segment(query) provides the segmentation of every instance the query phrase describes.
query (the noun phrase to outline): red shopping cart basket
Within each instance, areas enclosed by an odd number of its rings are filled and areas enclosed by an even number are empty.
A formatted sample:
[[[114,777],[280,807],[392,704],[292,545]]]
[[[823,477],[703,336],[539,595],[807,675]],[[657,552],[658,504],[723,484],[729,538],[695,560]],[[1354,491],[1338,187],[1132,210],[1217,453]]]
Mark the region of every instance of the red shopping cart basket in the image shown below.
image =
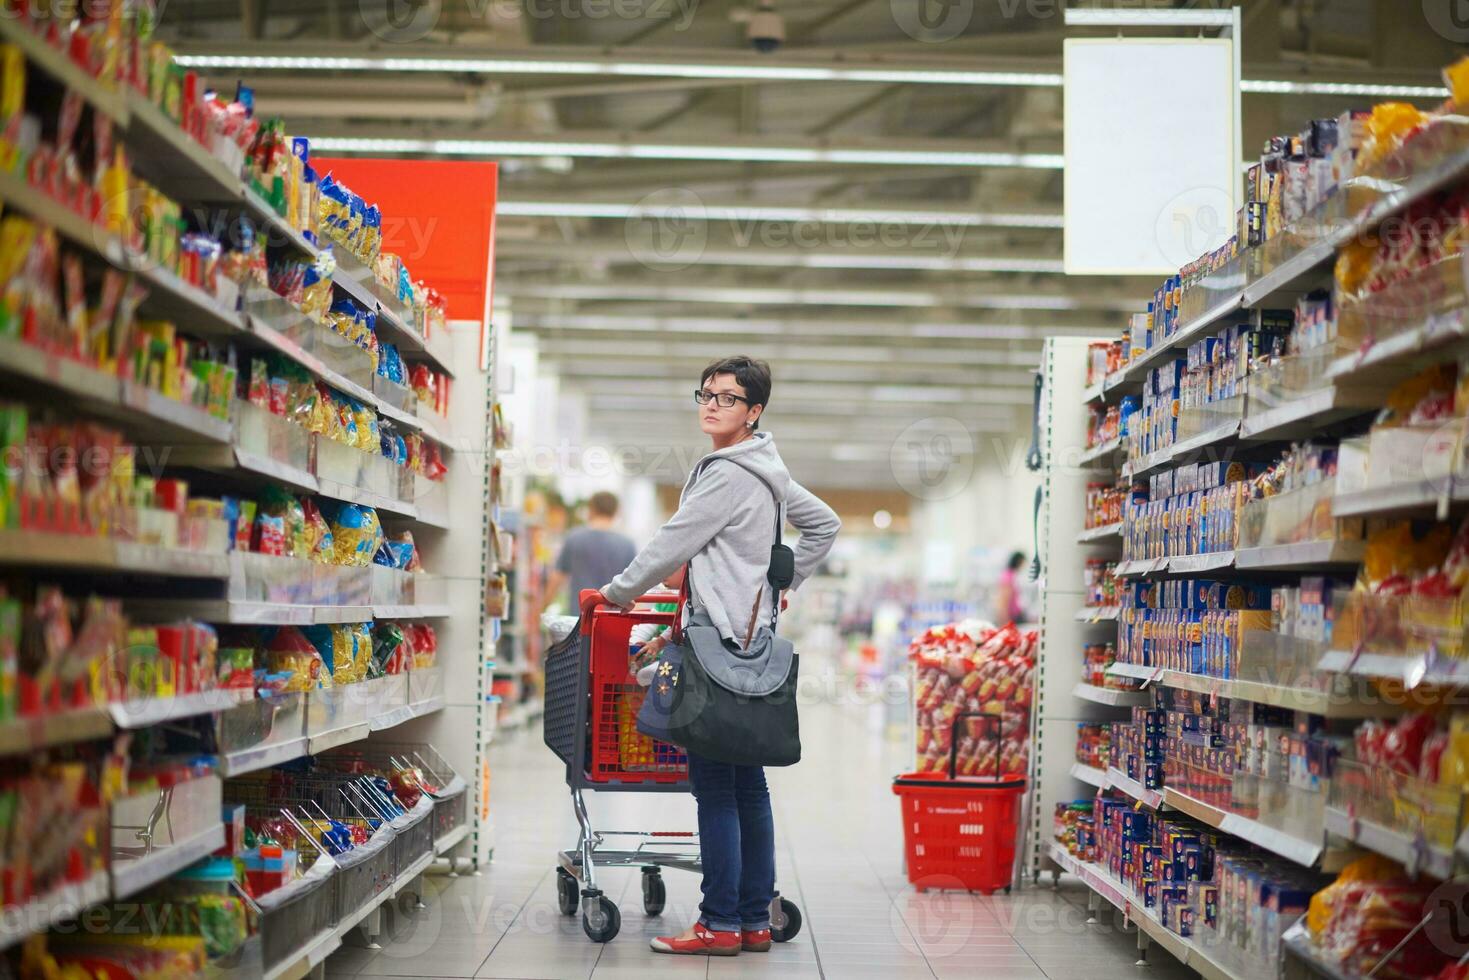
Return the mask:
[[[908,879],[919,892],[935,889],[959,889],[989,893],[1010,889],[1019,827],[1021,800],[1027,782],[1023,778],[1001,779],[997,771],[995,778],[955,777],[956,753],[952,747],[948,772],[914,772],[893,779],[893,793],[900,798]],[[955,728],[966,717],[990,717],[963,712],[954,719]],[[999,735],[999,719],[994,719],[996,739]]]

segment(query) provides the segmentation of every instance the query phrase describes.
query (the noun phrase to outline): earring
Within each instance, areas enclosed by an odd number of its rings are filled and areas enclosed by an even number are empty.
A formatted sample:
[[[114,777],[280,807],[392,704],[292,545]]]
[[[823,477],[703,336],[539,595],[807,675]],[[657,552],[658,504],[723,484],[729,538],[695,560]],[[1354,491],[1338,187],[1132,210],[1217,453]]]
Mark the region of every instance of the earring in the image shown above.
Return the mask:
[[[747,424],[747,428],[753,428],[755,423],[753,422],[755,421],[747,421],[746,426]]]

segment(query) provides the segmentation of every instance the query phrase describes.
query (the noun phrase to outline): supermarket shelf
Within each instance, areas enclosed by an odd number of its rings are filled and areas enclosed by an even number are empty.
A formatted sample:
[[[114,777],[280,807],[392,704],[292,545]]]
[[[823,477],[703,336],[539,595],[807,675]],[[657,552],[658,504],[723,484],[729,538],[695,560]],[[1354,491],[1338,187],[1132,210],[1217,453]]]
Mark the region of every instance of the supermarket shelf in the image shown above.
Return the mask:
[[[1170,573],[1188,575],[1234,568],[1235,562],[1235,551],[1226,551],[1174,557],[1169,558],[1167,568]]]
[[[413,719],[442,710],[446,704],[441,697],[435,696],[418,702],[393,708],[371,719],[369,723],[370,731],[382,731],[405,723]]]
[[[1373,228],[1384,219],[1432,193],[1469,170],[1469,151],[1460,151],[1446,158],[1439,164],[1413,177],[1398,189],[1385,195],[1362,214],[1340,225],[1277,265],[1270,273],[1250,283],[1242,283],[1239,289],[1181,328],[1171,337],[1131,362],[1124,371],[1129,380],[1141,379],[1149,369],[1166,358],[1171,351],[1184,347],[1205,335],[1216,322],[1244,309],[1256,306],[1287,292],[1295,282],[1332,258],[1338,246]]]
[[[372,730],[368,722],[361,722],[322,732],[308,735],[306,753],[315,755],[337,747],[366,739]]]
[[[1090,888],[1120,911],[1128,912],[1131,902],[1130,897],[1121,883],[1102,872],[1094,865],[1080,860],[1073,856],[1057,842],[1051,842],[1049,855],[1052,862],[1065,871],[1079,878]]]
[[[347,395],[375,408],[381,408],[381,401],[364,387],[328,367],[315,355],[307,351],[298,343],[261,319],[246,316],[251,332],[263,342],[275,350],[301,365],[322,381]],[[329,329],[322,325],[321,330]]]
[[[1359,719],[1385,717],[1398,713],[1397,706],[1378,701],[1370,702],[1339,692],[1293,687],[1239,679],[1219,678],[1154,667],[1117,663],[1108,668],[1108,674],[1142,680],[1162,686],[1274,706],[1330,718]]]
[[[99,870],[80,882],[64,884],[22,906],[6,908],[4,916],[0,916],[0,949],[8,948],[34,933],[43,932],[53,925],[74,917],[87,907],[107,900],[109,892],[108,872]],[[0,18],[0,24],[10,23]]]
[[[1073,696],[1093,703],[1118,707],[1149,706],[1152,702],[1152,695],[1146,691],[1124,691],[1100,687],[1080,682],[1072,690]]]
[[[1083,452],[1078,461],[1080,465],[1085,466],[1107,460],[1118,452],[1122,447],[1121,437],[1114,437]]]
[[[1432,846],[1421,840],[1397,830],[1370,821],[1353,818],[1348,812],[1328,805],[1325,809],[1325,830],[1367,849],[1397,861],[1412,875],[1420,871],[1439,879],[1446,879],[1454,875],[1455,855],[1452,850]]]
[[[109,737],[113,732],[111,717],[103,708],[84,708],[44,716],[16,718],[0,723],[0,754],[11,755],[28,753],[47,747]]]
[[[305,239],[301,232],[291,227],[287,221],[252,187],[246,184],[243,191],[245,204],[254,215],[268,226],[268,241],[273,244],[288,244],[313,259],[320,251],[317,247]]]
[[[127,109],[120,97],[75,63],[61,50],[50,45],[39,35],[20,22],[18,13],[10,10],[0,21],[0,40],[20,48],[27,60],[64,87],[76,92],[92,107],[117,123],[124,124],[127,120]]]
[[[1339,495],[1332,500],[1332,513],[1337,517],[1371,516],[1402,511],[1414,511],[1430,509],[1445,501],[1469,501],[1469,477],[1457,476],[1392,485]]]
[[[1306,867],[1314,866],[1325,850],[1324,839],[1312,841],[1299,838],[1256,821],[1215,807],[1168,787],[1162,792],[1165,804],[1223,832],[1239,838]]]
[[[1234,439],[1240,432],[1242,420],[1232,419],[1173,445],[1150,453],[1140,459],[1131,461],[1129,472],[1135,478],[1164,467],[1191,456],[1206,448]]]
[[[1424,683],[1446,686],[1469,685],[1469,661],[1440,658],[1432,658],[1427,654],[1401,655],[1331,650],[1323,654],[1317,665],[1317,670],[1362,677],[1397,680],[1411,690]]]
[[[429,604],[427,605],[375,605],[371,607],[373,619],[417,619],[446,618],[452,616],[452,608],[446,604]]]
[[[1095,623],[1107,621],[1117,621],[1121,608],[1117,606],[1102,606],[1098,607],[1083,607],[1074,614],[1075,621],[1086,623]]]
[[[320,932],[298,951],[264,973],[264,980],[301,980],[309,975],[313,969],[324,961],[341,947],[341,937],[335,929],[330,928]]]
[[[113,723],[121,730],[140,729],[166,722],[226,710],[254,696],[251,690],[216,689],[173,697],[160,697],[137,701],[112,703],[107,706]]]
[[[1106,378],[1105,378],[1083,389],[1082,394],[1082,400],[1083,404],[1092,404],[1101,401],[1104,395]]]
[[[1106,771],[1078,762],[1072,764],[1070,772],[1072,776],[1080,781],[1098,788],[1104,788],[1106,784]]]
[[[112,885],[112,897],[116,899],[125,898],[173,875],[224,846],[225,836],[223,823],[216,824],[184,840],[158,847],[149,855],[128,859],[113,858],[111,871]]]
[[[1380,406],[1381,395],[1360,389],[1346,389],[1335,386],[1328,386],[1252,416],[1247,415],[1241,424],[1240,437],[1243,441],[1287,440],[1311,435],[1323,426],[1369,412]]]
[[[1339,963],[1328,958],[1314,947],[1308,931],[1302,923],[1297,923],[1282,936],[1282,949],[1287,958],[1292,956],[1304,963],[1312,975],[1322,976],[1330,980],[1363,980],[1361,976],[1345,971]]]
[[[59,235],[121,270],[132,272],[150,288],[143,305],[144,309],[183,323],[189,333],[202,336],[232,338],[244,330],[244,321],[240,314],[228,309],[200,288],[157,266],[147,257],[130,252],[116,236],[30,186],[24,179],[12,173],[0,172],[0,201],[55,229]]]
[[[93,535],[71,535],[40,531],[12,530],[0,532],[0,565],[24,565],[40,567],[198,578],[223,579],[229,575],[229,558],[227,554],[165,548]]]
[[[234,752],[220,756],[218,770],[221,777],[228,778],[271,767],[307,755],[307,740],[305,735]]]
[[[1157,810],[1164,807],[1166,803],[1162,792],[1145,788],[1142,783],[1129,777],[1124,773],[1114,767],[1109,767],[1106,771],[1105,788],[1118,790],[1150,809]]]
[[[374,508],[383,513],[440,526],[420,513],[414,503],[382,495],[347,484],[319,477],[303,468],[237,447],[223,446],[195,449],[186,448],[174,454],[175,464],[219,471],[233,470],[285,484],[293,489]]]
[[[343,938],[377,908],[396,896],[411,884],[431,865],[436,856],[431,852],[421,857],[408,867],[399,872],[388,886],[370,898],[355,910],[346,914],[330,929],[318,934],[297,952],[286,957],[279,965],[265,973],[266,980],[282,980],[304,977],[340,947]]]
[[[133,164],[146,168],[148,177],[172,197],[186,201],[237,205],[243,203],[243,182],[239,173],[232,173],[227,165],[186,133],[156,105],[141,93],[129,89],[123,96],[128,118],[127,140],[135,149]]]
[[[1155,682],[1161,678],[1165,672],[1162,668],[1117,662],[1109,666],[1105,672],[1112,675]]]
[[[1279,570],[1316,569],[1328,566],[1355,566],[1361,563],[1365,549],[1364,541],[1324,540],[1237,550],[1235,554],[1235,567],[1241,569]]]
[[[1115,574],[1120,577],[1137,577],[1167,571],[1169,559],[1165,557],[1152,559],[1136,559],[1120,562],[1115,569]]]
[[[1129,363],[1122,374],[1129,381],[1138,381],[1144,378],[1148,371],[1166,359],[1173,351],[1185,347],[1208,334],[1211,328],[1220,320],[1240,310],[1244,292],[1243,287],[1178,330],[1173,335]]]
[[[1419,356],[1469,337],[1469,310],[1457,308],[1445,314],[1428,317],[1419,326],[1398,333],[1385,339],[1367,344],[1355,353],[1338,358],[1328,369],[1327,376],[1342,383],[1383,386],[1391,384],[1420,368]]]
[[[228,443],[231,437],[230,423],[136,383],[121,381],[117,376],[85,364],[51,354],[38,347],[13,338],[0,338],[0,373],[66,396],[77,406],[125,424],[153,441],[164,439],[198,442]]]
[[[1207,980],[1266,980],[1266,976],[1251,972],[1243,964],[1232,962],[1233,958],[1200,942],[1180,936],[1164,928],[1153,912],[1140,903],[1134,903],[1132,895],[1123,883],[1096,865],[1078,860],[1057,843],[1052,843],[1049,855],[1054,864],[1079,879],[1101,898],[1123,912],[1138,929],[1180,962],[1197,972]]]
[[[437,856],[442,856],[452,849],[469,836],[472,831],[470,825],[462,824],[441,837],[436,837],[434,841],[434,851]]]
[[[373,618],[372,607],[364,605],[346,606],[328,606],[215,599],[175,599],[171,600],[140,600],[128,604],[144,616],[155,616],[165,621],[175,618],[190,617],[217,624],[256,625],[302,625],[370,622]]]
[[[1077,542],[1082,544],[1098,542],[1121,538],[1123,526],[1121,522],[1105,525],[1084,530],[1077,537]]]

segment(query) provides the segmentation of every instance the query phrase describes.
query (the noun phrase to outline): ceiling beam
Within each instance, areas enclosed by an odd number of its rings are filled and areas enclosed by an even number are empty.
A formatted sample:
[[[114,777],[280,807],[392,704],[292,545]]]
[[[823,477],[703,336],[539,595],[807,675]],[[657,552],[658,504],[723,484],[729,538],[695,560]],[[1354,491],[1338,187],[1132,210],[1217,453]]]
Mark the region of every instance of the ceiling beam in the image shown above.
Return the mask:
[[[667,169],[663,170],[666,192],[635,202],[601,199],[551,192],[531,198],[521,195],[497,201],[498,217],[556,217],[624,219],[676,218],[680,220],[736,223],[743,222],[800,222],[839,225],[914,225],[939,228],[954,226],[1062,230],[1064,222],[1061,212],[1053,209],[1026,207],[974,210],[967,201],[948,208],[919,207],[896,201],[871,201],[859,207],[828,207],[793,204],[706,200],[691,192],[684,195],[682,187],[667,188]]]
[[[609,301],[639,301],[659,303],[696,303],[755,306],[933,308],[1025,310],[1092,310],[1131,313],[1142,309],[1143,297],[1104,293],[1090,289],[1075,294],[1006,292],[988,285],[949,283],[924,284],[918,287],[865,288],[837,282],[792,287],[768,288],[731,283],[727,285],[670,285],[679,276],[664,273],[659,281],[575,282],[513,280],[498,284],[498,288],[513,299],[521,297],[561,300]]]
[[[912,167],[1011,168],[1030,170],[1060,170],[1064,164],[1058,140],[1048,139],[1023,148],[1009,140],[903,140],[899,146],[880,138],[834,145],[826,141],[802,137],[725,136],[688,142],[659,142],[617,131],[564,131],[537,139],[517,131],[476,131],[453,135],[397,125],[385,128],[331,122],[309,132],[313,147],[328,153],[482,158],[555,157],[632,160],[736,161],[746,163],[806,163],[847,166],[900,165]]]
[[[924,242],[911,250],[880,250],[851,245],[843,249],[818,251],[813,248],[765,248],[753,246],[725,248],[703,247],[688,256],[678,256],[678,265],[718,265],[744,267],[869,270],[884,269],[962,273],[1020,273],[1040,275],[1064,275],[1062,259],[1043,255],[956,255],[926,247]],[[584,239],[574,243],[507,239],[497,243],[497,263],[533,262],[537,264],[615,266],[624,265],[657,266],[658,259],[632,237]],[[902,229],[885,230],[884,237],[898,239]],[[946,244],[941,239],[931,244]]]

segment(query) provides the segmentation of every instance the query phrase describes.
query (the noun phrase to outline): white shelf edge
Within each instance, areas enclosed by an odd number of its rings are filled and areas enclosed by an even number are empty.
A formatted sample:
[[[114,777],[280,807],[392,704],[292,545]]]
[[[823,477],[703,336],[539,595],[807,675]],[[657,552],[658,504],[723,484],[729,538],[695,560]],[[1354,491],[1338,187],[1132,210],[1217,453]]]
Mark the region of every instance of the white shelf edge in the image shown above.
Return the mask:
[[[1189,815],[1223,832],[1239,838],[1308,868],[1314,866],[1325,849],[1325,839],[1314,842],[1306,840],[1251,819],[1217,808],[1166,786],[1163,792],[1165,804]]]
[[[1106,771],[1106,788],[1116,789],[1150,809],[1157,810],[1166,806],[1162,791],[1148,789],[1140,782],[1129,777],[1124,773],[1114,767],[1109,767]]]
[[[1080,781],[1101,789],[1106,786],[1106,772],[1078,761],[1072,764],[1070,774]]]
[[[112,863],[112,898],[125,898],[173,875],[224,846],[225,836],[223,823],[218,823],[184,840],[155,850],[152,854],[122,861],[121,868],[115,856]]]
[[[1076,539],[1078,543],[1093,543],[1113,539],[1120,539],[1122,535],[1123,525],[1120,521],[1112,524],[1104,525],[1084,530],[1078,534]]]
[[[442,856],[469,836],[472,830],[469,824],[462,824],[450,831],[442,837],[436,837],[434,841],[434,852],[436,856]]]
[[[21,906],[6,907],[4,916],[0,918],[0,949],[5,949],[23,940],[34,933],[43,932],[53,925],[77,915],[85,908],[104,901],[108,898],[110,887],[107,870],[97,870],[81,881],[63,884]]]
[[[1115,707],[1147,706],[1152,703],[1152,695],[1146,691],[1124,691],[1098,687],[1084,682],[1076,684],[1072,691],[1073,697],[1093,703]]]
[[[1400,831],[1363,819],[1353,819],[1347,812],[1328,805],[1324,809],[1326,830],[1353,843],[1399,862],[1411,873],[1422,871],[1436,878],[1447,879],[1453,875],[1455,862],[1454,850],[1434,847],[1425,843],[1420,846],[1415,839]]]
[[[1077,622],[1088,623],[1113,622],[1118,619],[1121,607],[1113,606],[1102,606],[1100,607],[1083,607],[1074,614],[1074,618]]]

